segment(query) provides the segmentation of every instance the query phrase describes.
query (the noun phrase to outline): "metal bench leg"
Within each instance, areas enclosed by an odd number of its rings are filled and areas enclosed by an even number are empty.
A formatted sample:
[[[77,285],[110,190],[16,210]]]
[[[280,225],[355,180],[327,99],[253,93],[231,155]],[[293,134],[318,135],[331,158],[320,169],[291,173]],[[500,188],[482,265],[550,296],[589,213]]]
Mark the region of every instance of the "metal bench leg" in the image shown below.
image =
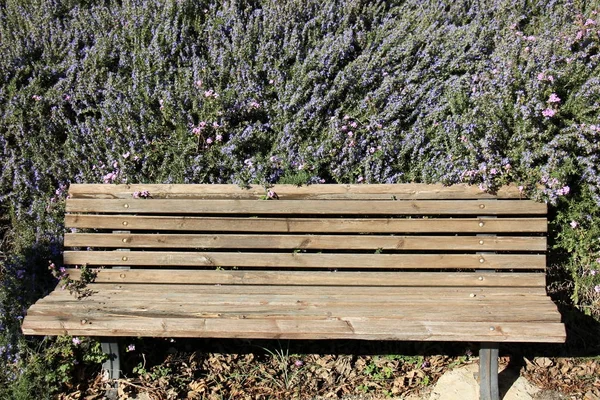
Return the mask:
[[[499,400],[498,372],[499,343],[482,343],[479,354],[480,400]]]
[[[102,365],[103,374],[110,380],[111,386],[106,393],[106,399],[118,399],[118,380],[120,376],[120,358],[119,354],[118,343],[114,342],[101,342],[101,348],[104,353],[108,355],[108,359]]]

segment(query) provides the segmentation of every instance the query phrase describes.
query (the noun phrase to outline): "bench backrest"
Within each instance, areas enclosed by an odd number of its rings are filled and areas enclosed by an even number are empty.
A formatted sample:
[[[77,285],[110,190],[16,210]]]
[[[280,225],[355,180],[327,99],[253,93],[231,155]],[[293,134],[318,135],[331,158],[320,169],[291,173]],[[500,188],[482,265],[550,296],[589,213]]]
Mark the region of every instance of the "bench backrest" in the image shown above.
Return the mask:
[[[66,208],[66,227],[73,231],[65,235],[64,263],[69,266],[108,267],[99,271],[96,282],[156,282],[190,284],[319,285],[362,286],[530,287],[545,290],[547,208],[545,204],[523,199],[516,187],[503,187],[493,196],[472,186],[460,185],[449,186],[416,184],[378,185],[321,185],[305,186],[277,185],[269,193],[262,187],[241,188],[234,185],[97,185],[75,184],[70,187]],[[79,278],[80,270],[70,268],[72,278]],[[148,191],[149,198],[138,197],[142,191]]]

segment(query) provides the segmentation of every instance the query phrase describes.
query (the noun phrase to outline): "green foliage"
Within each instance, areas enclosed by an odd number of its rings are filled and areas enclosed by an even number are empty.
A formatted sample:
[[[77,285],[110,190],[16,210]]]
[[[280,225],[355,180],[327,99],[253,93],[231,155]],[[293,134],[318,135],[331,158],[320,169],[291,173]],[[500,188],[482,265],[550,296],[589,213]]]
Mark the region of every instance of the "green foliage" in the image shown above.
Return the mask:
[[[13,399],[51,399],[53,394],[62,389],[64,384],[72,383],[75,371],[94,366],[98,369],[98,364],[102,363],[107,357],[102,352],[99,343],[88,338],[82,339],[65,336],[60,336],[55,338],[47,338],[40,345],[45,351],[27,349],[26,344],[21,342],[22,349],[21,356],[6,368],[0,370],[0,398]]]
[[[0,214],[11,219],[1,249],[7,256],[0,267],[0,343],[12,346],[10,357],[36,347],[37,341],[23,342],[19,325],[27,306],[57,284],[47,267],[51,261],[60,272],[64,201],[68,183],[258,183],[268,188],[275,184],[434,182],[477,184],[489,192],[506,183],[517,183],[527,195],[551,204],[551,262],[568,271],[573,303],[590,315],[600,319],[599,243],[600,165],[598,138],[600,132],[599,9],[598,2],[568,1],[381,1],[351,0],[290,2],[269,0],[224,2],[208,0],[78,1],[0,0],[0,205]],[[16,370],[16,382],[33,382],[30,367],[54,363],[49,360]],[[61,359],[60,342],[44,341],[39,351]],[[59,375],[43,384],[62,382]]]
[[[555,249],[565,253],[567,261],[565,265],[573,280],[572,300],[586,315],[593,315],[596,319],[600,319],[600,212],[588,190],[583,190],[579,195],[565,200],[561,207],[561,211],[551,225],[552,237],[556,238],[552,244]]]

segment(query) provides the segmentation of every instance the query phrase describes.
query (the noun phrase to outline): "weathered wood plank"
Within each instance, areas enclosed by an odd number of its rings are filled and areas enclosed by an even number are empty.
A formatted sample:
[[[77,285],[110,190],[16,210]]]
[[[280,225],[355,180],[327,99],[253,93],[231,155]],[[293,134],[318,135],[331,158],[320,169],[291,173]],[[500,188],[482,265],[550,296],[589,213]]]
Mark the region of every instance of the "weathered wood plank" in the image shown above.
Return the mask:
[[[253,215],[266,214],[323,215],[479,215],[517,215],[521,214],[534,215],[544,215],[547,211],[547,205],[529,200],[513,201],[478,200],[410,200],[404,201],[382,200],[288,200],[266,201],[240,200],[205,200],[133,199],[127,200],[115,199],[67,199],[66,212],[130,213],[169,214],[249,214]]]
[[[66,228],[114,229],[168,231],[241,232],[277,232],[300,233],[539,233],[547,232],[547,218],[500,218],[494,219],[472,218],[455,218],[449,219],[431,218],[427,219],[417,218],[412,219],[372,218],[254,218],[219,217],[151,216],[115,215],[86,215],[66,214],[65,219]]]
[[[501,305],[509,308],[513,306],[517,309],[526,305],[540,304],[550,306],[555,311],[556,307],[549,297],[536,293],[531,294],[524,291],[501,292],[498,288],[485,290],[476,287],[469,291],[455,291],[450,288],[438,288],[437,292],[430,290],[423,290],[419,294],[416,288],[405,288],[401,291],[396,288],[386,293],[385,288],[372,288],[372,295],[366,292],[352,293],[347,290],[338,292],[338,287],[320,287],[321,292],[305,292],[302,287],[284,286],[274,293],[241,293],[235,290],[227,291],[231,286],[221,286],[220,291],[207,290],[215,287],[196,285],[197,291],[180,289],[175,285],[155,285],[145,292],[138,289],[127,289],[128,285],[120,285],[123,289],[109,288],[100,289],[100,284],[93,284],[89,287],[94,295],[78,299],[67,291],[57,290],[50,295],[38,300],[38,304],[64,302],[93,304],[116,301],[122,301],[124,306],[130,306],[129,302],[141,301],[149,305],[155,302],[215,305],[242,305],[265,306],[272,305],[332,304],[355,304],[356,308],[370,307],[374,304],[400,303],[442,305],[451,304],[480,305]],[[152,298],[152,303],[147,299]]]
[[[236,249],[316,249],[327,250],[344,249],[371,250],[447,250],[480,251],[545,251],[547,246],[545,237],[521,237],[503,236],[485,237],[463,236],[385,236],[363,235],[292,235],[188,234],[96,234],[67,233],[64,238],[64,247],[96,247],[119,248],[126,246],[133,249],[161,248]]]
[[[350,286],[356,290],[361,286],[382,286],[390,289],[395,286],[404,287],[421,287],[426,286],[439,287],[537,287],[545,289],[546,283],[545,273],[521,273],[509,272],[487,273],[459,272],[379,272],[336,272],[314,271],[309,272],[291,271],[229,271],[207,270],[174,270],[140,269],[124,270],[98,269],[95,281],[99,283],[131,283],[160,282],[174,284],[231,285],[255,285],[266,286],[279,285],[302,286],[308,291],[310,286],[320,288],[324,286]],[[81,269],[66,269],[72,279],[81,279]]]
[[[272,268],[317,268],[340,269],[429,269],[433,268],[452,269],[546,269],[545,255],[527,254],[489,254],[484,255],[472,254],[354,254],[270,253],[193,252],[130,251],[125,254],[120,251],[65,251],[63,255],[64,263],[69,265],[132,266],[158,266],[162,267],[181,266],[212,267],[249,267]]]
[[[318,301],[309,299],[296,301],[286,301],[267,298],[238,302],[172,302],[159,298],[152,302],[146,300],[125,298],[112,300],[108,299],[92,302],[82,302],[78,300],[36,303],[28,312],[29,316],[79,317],[89,319],[108,317],[128,317],[132,316],[178,318],[227,318],[246,319],[250,318],[275,319],[308,319],[337,317],[342,318],[352,317],[369,318],[401,319],[407,321],[450,321],[493,322],[497,321],[518,322],[555,322],[560,319],[560,315],[550,300],[507,304],[496,301],[479,302],[453,299],[447,301],[447,308],[440,309],[439,302],[412,302],[408,300],[383,301],[367,303],[351,302],[342,300]]]
[[[461,322],[411,321],[362,318],[285,320],[281,319],[169,318],[122,317],[116,318],[107,317],[90,320],[74,317],[64,317],[60,318],[39,316],[32,316],[25,319],[22,329],[25,335],[125,336],[238,338],[273,339],[345,339],[425,341],[534,342],[565,342],[565,325],[558,323],[493,322]]]
[[[365,304],[369,303],[403,301],[440,303],[440,299],[457,300],[464,300],[469,303],[494,301],[509,304],[513,298],[516,303],[533,302],[551,303],[543,288],[454,287],[366,287],[330,286],[310,287],[289,285],[263,288],[256,286],[212,285],[140,284],[104,284],[93,283],[86,286],[94,295],[77,300],[81,302],[95,302],[105,299],[115,298],[124,299],[168,299],[173,301],[215,303],[237,303],[245,301],[267,302],[282,301],[295,303],[299,301],[340,301]],[[75,297],[69,291],[56,289],[49,296],[37,302],[54,301],[73,301]]]
[[[398,199],[478,199],[485,198],[518,199],[523,197],[516,185],[503,186],[493,195],[482,191],[477,186],[462,184],[447,186],[436,184],[392,184],[358,185],[323,184],[306,186],[286,185],[275,185],[272,189],[281,199],[389,199],[393,196]],[[123,199],[131,199],[134,192],[148,191],[153,198],[216,199],[259,199],[266,195],[266,189],[262,186],[253,185],[248,188],[242,188],[236,185],[218,184],[205,185],[201,184],[138,184],[134,185],[92,184],[72,184],[69,189],[69,194],[72,198]]]

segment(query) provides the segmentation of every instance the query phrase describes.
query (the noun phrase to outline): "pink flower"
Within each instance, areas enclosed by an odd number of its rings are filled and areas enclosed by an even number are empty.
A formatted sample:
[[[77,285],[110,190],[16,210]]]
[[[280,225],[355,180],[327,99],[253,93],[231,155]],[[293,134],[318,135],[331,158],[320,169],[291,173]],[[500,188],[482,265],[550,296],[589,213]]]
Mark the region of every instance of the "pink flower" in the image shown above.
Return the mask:
[[[359,183],[363,181],[365,179],[361,176],[359,176],[357,180]]]
[[[209,137],[209,138],[206,139],[206,143],[210,145],[211,144],[213,143],[213,139]]]
[[[554,93],[552,93],[549,98],[548,101],[548,103],[558,103],[562,100]]]
[[[490,174],[493,175],[497,174],[497,172],[498,172],[496,168],[492,168],[490,171]]]
[[[559,195],[566,195],[570,192],[570,188],[569,186],[565,186],[561,188],[557,191],[558,196]]]
[[[370,147],[369,151],[371,154],[375,153],[376,149],[374,147]]]
[[[221,134],[217,134],[215,138],[215,139],[217,142],[221,142],[223,137]]]
[[[355,122],[353,122],[349,125],[353,128],[357,128],[358,124]]]
[[[584,26],[588,27],[586,26],[591,26],[596,25],[596,22],[592,19],[587,19],[584,25]]]
[[[72,341],[74,345],[78,345],[81,344],[81,340],[79,338],[75,337],[72,340]]]
[[[348,137],[352,137],[353,136],[353,132],[351,131],[350,131],[347,133]]]
[[[127,152],[122,155],[124,159],[126,159],[130,156],[130,152]]]
[[[550,108],[548,108],[542,111],[542,113],[543,116],[548,118],[553,117],[556,113],[556,111]]]
[[[590,275],[595,276],[597,273],[597,271],[595,270],[591,270],[590,273]]]
[[[518,189],[520,193],[523,193],[524,189],[524,187],[522,186],[518,186]]]
[[[132,351],[135,351],[135,346],[134,344],[130,344],[130,346],[129,344],[126,350],[129,352]]]
[[[570,226],[574,229],[578,227],[578,222],[574,221],[571,221],[570,224]]]
[[[103,178],[104,183],[110,183],[114,182],[114,181],[117,177],[117,175],[113,172],[106,174]]]
[[[541,72],[537,75],[537,79],[540,81],[542,81],[546,80],[546,75],[542,72]]]
[[[594,288],[594,290],[596,293],[600,293],[600,285],[596,285]]]

